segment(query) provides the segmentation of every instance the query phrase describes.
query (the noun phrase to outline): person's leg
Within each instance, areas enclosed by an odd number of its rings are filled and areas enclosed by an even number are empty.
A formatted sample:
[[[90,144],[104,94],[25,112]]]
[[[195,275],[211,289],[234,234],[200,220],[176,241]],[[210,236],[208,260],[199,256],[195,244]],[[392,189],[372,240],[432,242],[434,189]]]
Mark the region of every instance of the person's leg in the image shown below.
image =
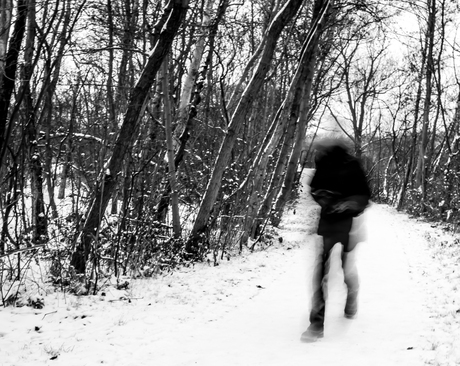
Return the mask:
[[[310,314],[310,325],[307,330],[307,331],[302,334],[302,341],[313,341],[323,336],[325,311],[325,295],[327,292],[326,276],[328,271],[328,262],[332,248],[336,243],[332,237],[323,237],[322,252],[317,256],[313,277],[313,287],[312,306]]]
[[[352,237],[344,238],[342,242],[343,246],[342,259],[342,265],[344,273],[344,280],[347,287],[347,296],[346,303],[344,311],[345,317],[352,318],[356,315],[357,311],[357,301],[359,289],[359,279],[355,260],[356,252],[355,248],[357,243],[355,243]]]

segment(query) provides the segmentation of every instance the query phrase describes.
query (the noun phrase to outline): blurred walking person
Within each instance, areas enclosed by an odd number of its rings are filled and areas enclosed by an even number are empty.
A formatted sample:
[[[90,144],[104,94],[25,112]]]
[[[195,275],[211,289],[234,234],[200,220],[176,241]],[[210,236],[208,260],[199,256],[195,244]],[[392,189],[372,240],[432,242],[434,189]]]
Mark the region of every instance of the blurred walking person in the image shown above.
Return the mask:
[[[310,327],[301,335],[301,340],[305,342],[313,342],[324,336],[324,325],[326,304],[325,297],[327,290],[326,276],[328,269],[327,264],[333,247],[338,243],[343,244],[342,259],[342,264],[347,292],[347,296],[344,314],[346,318],[354,318],[357,312],[357,300],[359,288],[359,281],[354,259],[354,250],[359,241],[359,232],[362,228],[357,227],[360,220],[356,218],[363,213],[369,202],[370,196],[370,189],[364,172],[358,159],[350,154],[346,142],[340,138],[325,138],[315,144],[316,152],[315,162],[316,170],[310,185],[312,198],[321,206],[320,217],[317,232],[322,238],[322,252],[318,256],[313,276],[313,291],[312,306],[310,314]]]

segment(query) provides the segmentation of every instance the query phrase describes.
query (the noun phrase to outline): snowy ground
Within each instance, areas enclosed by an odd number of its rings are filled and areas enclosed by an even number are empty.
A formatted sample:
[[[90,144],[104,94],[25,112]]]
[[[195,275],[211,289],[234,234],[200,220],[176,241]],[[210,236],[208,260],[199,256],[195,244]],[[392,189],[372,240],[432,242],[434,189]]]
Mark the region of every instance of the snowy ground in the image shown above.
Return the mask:
[[[76,297],[59,293],[47,294],[44,309],[0,307],[0,365],[161,365],[167,366],[212,365],[233,366],[330,365],[353,366],[362,364],[378,366],[460,365],[460,297],[458,289],[460,281],[460,240],[446,234],[442,229],[409,218],[386,206],[372,205],[367,212],[368,241],[358,248],[358,265],[361,281],[360,306],[357,319],[349,320],[343,317],[345,291],[340,266],[340,247],[336,246],[332,257],[325,338],[313,344],[300,343],[300,335],[308,325],[311,273],[319,238],[314,234],[317,212],[305,188],[294,209],[288,211],[277,234],[284,240],[263,251],[234,258],[215,267],[203,264],[155,279],[135,280],[127,291],[107,290],[105,296]]]

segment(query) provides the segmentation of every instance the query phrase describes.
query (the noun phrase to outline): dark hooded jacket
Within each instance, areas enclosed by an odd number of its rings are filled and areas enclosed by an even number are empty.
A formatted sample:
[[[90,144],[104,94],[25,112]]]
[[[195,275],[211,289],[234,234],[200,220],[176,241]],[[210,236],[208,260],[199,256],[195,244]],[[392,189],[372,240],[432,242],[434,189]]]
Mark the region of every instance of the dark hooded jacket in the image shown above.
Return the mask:
[[[310,185],[312,196],[321,207],[321,211],[318,229],[318,234],[323,236],[349,232],[352,224],[353,218],[361,214],[369,203],[371,192],[365,174],[358,160],[352,156],[341,146],[329,146],[321,151],[316,158],[316,171]],[[353,206],[345,210],[338,210],[337,208],[343,202],[352,202]]]

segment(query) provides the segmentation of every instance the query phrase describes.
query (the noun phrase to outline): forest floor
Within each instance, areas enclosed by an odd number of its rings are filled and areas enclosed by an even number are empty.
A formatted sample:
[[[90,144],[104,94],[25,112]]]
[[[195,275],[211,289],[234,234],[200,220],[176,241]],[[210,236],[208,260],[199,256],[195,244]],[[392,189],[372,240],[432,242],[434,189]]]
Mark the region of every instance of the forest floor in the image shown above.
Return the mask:
[[[324,338],[315,343],[300,343],[300,335],[307,328],[311,293],[310,285],[315,255],[318,249],[319,237],[314,233],[318,212],[308,193],[308,172],[305,173],[303,190],[292,207],[286,212],[273,244],[254,253],[246,253],[221,262],[218,266],[203,263],[155,278],[132,280],[128,289],[123,291],[107,288],[104,295],[78,297],[47,289],[44,309],[0,307],[0,365],[137,365],[188,366],[193,365],[252,366],[331,365],[352,366],[363,364],[378,366],[460,365],[460,246],[458,237],[451,235],[440,226],[413,219],[385,205],[371,205],[364,215],[368,232],[367,242],[359,244],[357,262],[361,281],[358,317],[352,320],[343,318],[345,291],[340,264],[340,245],[335,246],[332,256]]]

